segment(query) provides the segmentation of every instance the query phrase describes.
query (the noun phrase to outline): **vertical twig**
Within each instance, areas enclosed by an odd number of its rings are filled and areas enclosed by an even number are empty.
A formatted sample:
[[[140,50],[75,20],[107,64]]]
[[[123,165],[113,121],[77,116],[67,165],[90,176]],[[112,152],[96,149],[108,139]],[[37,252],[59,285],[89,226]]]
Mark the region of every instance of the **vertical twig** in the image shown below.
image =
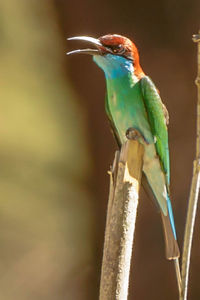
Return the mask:
[[[124,144],[122,146],[120,154],[116,153],[113,168],[110,174],[110,190],[108,206],[106,228],[105,235],[103,259],[102,265],[100,289],[100,300],[126,300],[128,295],[128,288],[130,265],[131,259],[133,238],[135,225],[138,201],[138,196],[141,178],[143,155],[143,147],[137,140],[129,140]]]
[[[174,260],[174,264],[176,276],[178,289],[179,294],[179,298],[182,292],[182,282],[180,269],[179,258],[175,258]]]
[[[179,300],[186,300],[187,298],[188,283],[191,251],[195,219],[196,215],[197,205],[199,192],[200,178],[200,29],[199,34],[193,35],[193,41],[198,43],[197,63],[198,69],[197,74],[197,78],[195,82],[197,85],[198,96],[197,107],[197,126],[196,149],[196,157],[193,164],[193,174],[190,192],[186,223],[183,248],[182,267],[181,273],[182,277],[182,292]]]

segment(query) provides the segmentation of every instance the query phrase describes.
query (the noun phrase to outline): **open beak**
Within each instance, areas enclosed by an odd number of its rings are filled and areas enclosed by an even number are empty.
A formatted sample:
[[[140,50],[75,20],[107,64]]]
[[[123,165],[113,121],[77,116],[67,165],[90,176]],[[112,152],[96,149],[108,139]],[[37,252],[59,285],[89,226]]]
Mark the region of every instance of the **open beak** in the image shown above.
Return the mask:
[[[96,49],[88,49],[90,48],[84,49],[80,49],[71,51],[66,53],[67,55],[74,54],[78,54],[80,53],[92,55],[101,55],[103,54],[103,50],[105,49],[99,40],[92,37],[84,36],[78,36],[76,37],[72,37],[67,39],[70,40],[76,40],[85,41],[91,43],[94,47],[95,45]]]

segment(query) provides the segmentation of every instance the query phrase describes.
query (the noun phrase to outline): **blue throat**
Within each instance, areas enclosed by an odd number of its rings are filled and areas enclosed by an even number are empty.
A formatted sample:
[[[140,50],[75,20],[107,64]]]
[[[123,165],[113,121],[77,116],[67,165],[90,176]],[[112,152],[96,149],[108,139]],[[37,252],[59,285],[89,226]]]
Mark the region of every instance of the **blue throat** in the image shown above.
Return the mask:
[[[133,62],[121,56],[114,55],[110,54],[108,54],[101,56],[102,55],[97,55],[93,56],[93,59],[98,66],[103,70],[107,79],[112,79],[122,77],[126,75],[134,72]]]

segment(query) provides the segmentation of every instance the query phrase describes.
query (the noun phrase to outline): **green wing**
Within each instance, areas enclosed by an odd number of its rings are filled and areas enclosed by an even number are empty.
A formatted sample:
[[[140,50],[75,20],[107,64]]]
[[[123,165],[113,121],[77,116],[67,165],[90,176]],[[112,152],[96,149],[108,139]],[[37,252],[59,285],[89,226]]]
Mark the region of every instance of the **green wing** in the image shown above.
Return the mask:
[[[166,179],[167,187],[169,187],[170,175],[169,155],[168,140],[168,133],[167,129],[168,119],[168,114],[167,110],[162,102],[158,92],[153,82],[149,77],[145,76],[140,80],[142,93],[145,106],[148,118],[152,132],[155,138],[155,144],[158,156],[159,156],[162,168],[166,175]]]

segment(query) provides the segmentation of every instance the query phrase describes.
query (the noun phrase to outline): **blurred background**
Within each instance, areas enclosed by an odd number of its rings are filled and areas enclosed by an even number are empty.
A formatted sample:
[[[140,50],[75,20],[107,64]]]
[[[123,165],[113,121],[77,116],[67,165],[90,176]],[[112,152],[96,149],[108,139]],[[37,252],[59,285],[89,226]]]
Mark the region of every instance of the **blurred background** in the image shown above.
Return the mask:
[[[140,50],[141,62],[145,72],[154,80],[169,111],[170,117],[169,129],[171,162],[171,190],[178,237],[181,249],[182,244],[188,196],[192,172],[192,162],[195,150],[196,88],[194,81],[196,74],[196,46],[191,40],[192,33],[196,33],[200,25],[200,0],[186,1],[163,0],[159,1],[129,1],[57,0],[52,1],[0,0],[0,7],[0,70],[1,92],[0,105],[0,299],[5,300],[71,300],[98,299],[98,294],[109,179],[107,173],[117,147],[111,134],[104,109],[105,82],[103,73],[92,61],[91,57],[83,56],[66,57],[65,52],[85,46],[76,42],[67,42],[65,38],[78,35],[90,35],[96,37],[108,33],[118,33],[133,39]],[[145,193],[141,191],[131,272],[129,299],[177,299],[177,294],[173,263],[166,260],[164,254],[164,245],[160,216]],[[199,236],[200,216],[198,212],[193,245],[189,293],[190,299],[199,299],[200,295],[199,274],[200,262],[200,241]]]

